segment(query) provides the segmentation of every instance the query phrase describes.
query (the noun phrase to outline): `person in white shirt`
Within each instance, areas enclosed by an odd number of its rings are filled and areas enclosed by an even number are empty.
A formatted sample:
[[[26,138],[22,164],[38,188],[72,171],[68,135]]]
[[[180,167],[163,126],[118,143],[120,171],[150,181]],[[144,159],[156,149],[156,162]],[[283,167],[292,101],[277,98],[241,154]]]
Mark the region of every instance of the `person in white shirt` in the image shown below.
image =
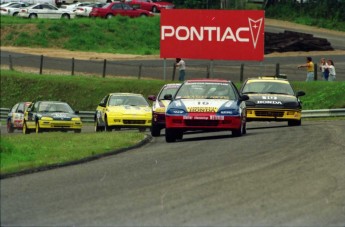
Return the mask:
[[[327,62],[328,65],[329,75],[328,81],[334,81],[336,78],[336,72],[333,60],[330,60],[330,58]]]
[[[185,65],[185,61],[180,58],[176,58],[176,66],[180,67],[179,68],[179,81],[184,81],[185,75],[185,71],[186,67]]]
[[[322,73],[322,78],[323,80],[328,81],[329,73],[328,66],[327,62],[325,58],[321,58],[320,63],[320,67],[319,67]]]

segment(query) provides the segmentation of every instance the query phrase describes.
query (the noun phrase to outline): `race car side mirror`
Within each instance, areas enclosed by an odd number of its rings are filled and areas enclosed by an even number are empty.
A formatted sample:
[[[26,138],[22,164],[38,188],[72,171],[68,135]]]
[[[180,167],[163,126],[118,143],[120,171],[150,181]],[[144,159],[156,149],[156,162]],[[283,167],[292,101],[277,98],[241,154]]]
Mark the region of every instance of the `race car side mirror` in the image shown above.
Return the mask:
[[[154,95],[149,95],[148,98],[148,100],[152,101],[156,101],[156,96]]]
[[[299,91],[296,93],[296,97],[298,97],[306,95],[304,91]]]
[[[241,101],[244,101],[249,100],[249,96],[247,95],[242,95],[240,98]]]
[[[170,94],[166,94],[165,96],[164,94],[164,99],[167,100],[172,100],[172,95]]]

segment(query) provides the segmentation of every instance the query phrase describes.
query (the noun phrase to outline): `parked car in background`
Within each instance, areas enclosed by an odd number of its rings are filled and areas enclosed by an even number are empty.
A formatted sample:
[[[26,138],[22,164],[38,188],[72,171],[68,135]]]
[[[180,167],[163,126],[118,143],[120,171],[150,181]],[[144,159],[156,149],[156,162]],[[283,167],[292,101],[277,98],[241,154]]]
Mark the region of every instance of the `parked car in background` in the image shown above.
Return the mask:
[[[299,97],[305,95],[305,92],[301,91],[295,93],[291,85],[287,79],[274,77],[260,77],[256,78],[250,78],[245,81],[242,86],[240,92],[249,96],[249,100],[246,101],[247,111],[247,121],[287,121],[289,126],[297,126],[301,125],[301,117],[302,105]]]
[[[151,135],[155,137],[160,136],[161,130],[165,128],[165,113],[166,107],[170,102],[172,100],[167,100],[163,97],[168,94],[174,96],[181,84],[179,83],[175,83],[171,84],[166,84],[162,87],[157,96],[153,95],[151,95],[147,98],[151,101],[153,101],[152,110],[152,120]]]
[[[95,114],[95,131],[111,131],[112,129],[119,130],[122,128],[137,128],[141,131],[145,131],[147,128],[151,128],[152,118],[152,113],[149,104],[146,100],[141,94],[125,93],[110,93],[103,98],[97,108]]]
[[[24,113],[26,109],[31,103],[32,102],[21,102],[17,103],[11,108],[7,118],[7,132],[9,133],[13,133],[15,129],[22,130],[23,127]]]
[[[175,8],[175,5],[172,3],[164,1],[158,0],[128,0],[125,2],[129,4],[134,8],[138,8],[146,10],[151,11],[154,13],[158,13],[159,12],[163,9],[171,9]]]
[[[232,136],[241,136],[246,133],[246,106],[245,102],[249,97],[246,95],[240,95],[235,85],[230,81],[218,79],[196,79],[194,80],[187,80],[182,84],[174,96],[167,94],[164,98],[171,101],[166,108],[166,116],[165,114],[166,123],[165,136],[166,142],[174,142],[183,138],[183,134],[187,131],[223,131],[225,130],[232,131]]]
[[[75,11],[76,16],[81,17],[89,17],[91,12],[93,8],[99,8],[103,7],[106,3],[92,3],[91,5],[85,6],[78,6]]]
[[[74,12],[70,10],[57,8],[57,7],[47,3],[38,3],[25,8],[22,8],[18,14],[19,17],[30,18],[30,19],[43,18],[58,19],[62,18],[66,19],[70,19],[75,17],[75,13]]]
[[[93,8],[90,14],[91,17],[99,17],[109,19],[113,17],[114,16],[127,16],[132,18],[137,17],[144,17],[151,16],[155,15],[151,12],[146,10],[138,9],[136,9],[125,3],[118,1],[117,1],[105,4],[102,8]]]
[[[60,6],[60,9],[66,9],[71,11],[75,11],[78,7],[88,6],[94,3],[88,2],[76,2],[68,5],[66,5],[64,4]]]
[[[25,2],[17,2],[19,3],[15,3],[8,5],[10,6],[0,6],[0,11],[1,15],[16,16],[18,16],[17,15],[22,7],[26,7],[30,6],[30,4]]]
[[[29,105],[24,114],[23,131],[24,135],[36,130],[36,133],[40,133],[44,131],[73,131],[76,133],[80,133],[82,128],[82,123],[81,118],[77,115],[79,112],[72,109],[66,102],[54,101],[38,101]]]

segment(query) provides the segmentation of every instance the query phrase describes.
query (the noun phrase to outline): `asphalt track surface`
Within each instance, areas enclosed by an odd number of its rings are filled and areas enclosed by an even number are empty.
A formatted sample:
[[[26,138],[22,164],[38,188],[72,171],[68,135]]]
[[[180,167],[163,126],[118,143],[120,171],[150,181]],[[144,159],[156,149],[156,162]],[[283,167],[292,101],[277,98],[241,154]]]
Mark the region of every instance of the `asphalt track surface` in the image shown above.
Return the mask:
[[[154,139],[143,147],[83,164],[9,178],[1,180],[1,226],[340,226],[345,227],[345,120],[304,121],[300,127],[287,127],[285,123],[252,122],[248,124],[248,134],[242,137],[231,137],[229,132],[205,133],[193,133],[186,135],[182,141],[174,143],[166,143],[163,136]]]

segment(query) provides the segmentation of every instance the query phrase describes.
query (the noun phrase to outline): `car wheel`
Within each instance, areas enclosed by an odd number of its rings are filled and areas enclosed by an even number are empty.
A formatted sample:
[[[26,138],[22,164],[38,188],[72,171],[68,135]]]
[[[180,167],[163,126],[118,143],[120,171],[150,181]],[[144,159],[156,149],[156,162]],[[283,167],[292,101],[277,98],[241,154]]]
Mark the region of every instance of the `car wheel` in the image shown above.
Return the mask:
[[[166,129],[165,132],[165,136],[166,142],[170,143],[171,142],[175,142],[177,138],[176,137],[176,131],[172,129]]]
[[[41,129],[38,121],[36,123],[36,133],[42,133],[43,129]]]
[[[73,133],[81,133],[81,129],[77,129],[73,131],[75,132]]]
[[[161,133],[161,128],[159,126],[152,124],[151,131],[151,135],[154,137],[159,137]]]
[[[147,17],[147,15],[145,14],[141,14],[140,17]]]
[[[105,116],[105,127],[104,128],[106,132],[108,132],[112,131],[112,129],[108,124],[107,118]]]
[[[175,134],[176,139],[178,140],[182,140],[183,138],[183,132],[181,131],[176,131]]]
[[[64,14],[60,17],[63,19],[70,19],[70,15],[66,14]]]
[[[23,134],[30,134],[30,130],[28,129],[25,121],[23,123]]]
[[[244,133],[245,124],[241,123],[241,125],[239,129],[236,129],[232,130],[232,136],[235,137],[239,137],[243,135]]]
[[[29,17],[31,19],[37,19],[37,14],[30,14]]]
[[[247,134],[246,127],[246,123],[244,123],[243,128],[243,134]]]
[[[107,16],[106,14],[106,19],[110,19],[114,16],[112,14],[108,14]]]
[[[289,120],[288,122],[288,126],[300,126],[301,124],[301,120]]]
[[[18,14],[18,12],[15,12],[13,15],[15,18]]]
[[[7,125],[7,132],[9,133],[13,133],[14,132],[14,128],[10,120],[8,120]]]
[[[158,10],[156,6],[153,6],[152,9],[153,14],[154,13],[158,13]]]
[[[102,131],[102,127],[100,125],[99,127],[98,121],[99,120],[95,119],[95,123],[94,124],[95,128],[95,132],[98,132]]]
[[[139,132],[145,132],[146,130],[146,128],[138,128]]]

